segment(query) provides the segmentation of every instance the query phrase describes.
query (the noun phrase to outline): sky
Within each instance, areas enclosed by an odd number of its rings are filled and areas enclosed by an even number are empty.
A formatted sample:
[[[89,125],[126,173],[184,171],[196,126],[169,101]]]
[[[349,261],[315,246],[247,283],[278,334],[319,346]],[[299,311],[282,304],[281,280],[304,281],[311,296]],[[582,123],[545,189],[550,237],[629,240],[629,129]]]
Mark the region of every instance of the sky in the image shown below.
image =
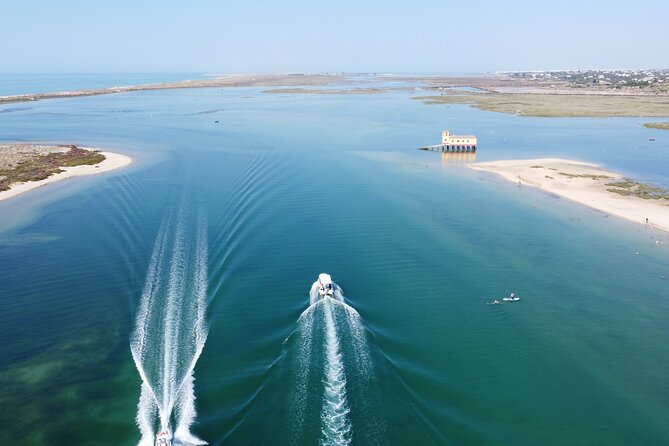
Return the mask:
[[[106,0],[2,0],[0,4],[0,73],[154,73],[165,72],[212,73],[361,72],[394,73],[450,73],[534,70],[630,68],[669,68],[669,1],[567,0],[549,2],[518,0],[497,1],[403,0],[270,1],[256,0],[233,1],[227,0]]]

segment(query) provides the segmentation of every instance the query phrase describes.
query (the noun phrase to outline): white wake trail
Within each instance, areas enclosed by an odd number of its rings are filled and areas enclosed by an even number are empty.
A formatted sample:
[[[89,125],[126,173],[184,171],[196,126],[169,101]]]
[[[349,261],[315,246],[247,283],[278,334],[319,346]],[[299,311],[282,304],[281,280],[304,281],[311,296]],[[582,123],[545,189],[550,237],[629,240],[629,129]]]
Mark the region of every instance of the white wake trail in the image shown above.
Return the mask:
[[[194,327],[194,343],[195,351],[191,362],[188,367],[188,371],[181,385],[180,397],[178,405],[177,426],[174,436],[187,443],[195,445],[207,444],[205,442],[197,438],[190,433],[190,428],[196,417],[194,385],[194,367],[205,345],[208,333],[208,327],[206,323],[207,292],[208,282],[208,271],[207,262],[208,256],[206,223],[201,215],[198,227],[195,287],[194,293],[195,297],[193,308],[195,316]]]
[[[169,278],[166,302],[164,306],[163,341],[162,398],[160,410],[161,431],[168,430],[171,415],[178,396],[178,385],[180,381],[178,374],[179,339],[182,319],[182,308],[181,301],[185,293],[185,268],[187,267],[184,224],[183,215],[179,215],[175,242],[169,269]]]
[[[147,272],[147,277],[141,298],[136,318],[135,329],[131,337],[131,352],[142,382],[141,393],[137,411],[136,419],[141,435],[140,445],[153,445],[155,433],[153,423],[159,404],[157,397],[150,384],[144,366],[148,344],[149,326],[151,320],[150,313],[154,298],[162,284],[161,278],[158,269],[164,258],[167,234],[167,224],[165,220],[161,225],[154,247]]]
[[[346,377],[340,349],[340,345],[335,324],[331,299],[325,297],[325,320],[326,338],[325,342],[326,362],[324,385],[325,385],[325,398],[321,413],[322,431],[322,436],[321,444],[325,445],[342,446],[350,444],[351,426],[348,417],[350,410],[348,405],[346,389]]]
[[[377,412],[380,407],[379,395],[365,328],[360,314],[345,301],[343,290],[332,281],[334,292],[332,298],[319,295],[319,281],[310,288],[310,305],[300,316],[297,323],[297,360],[293,368],[294,384],[290,402],[292,444],[297,445],[312,442],[319,434],[319,445],[336,446],[349,445],[353,440],[354,433],[359,444],[384,444],[382,439],[386,424]],[[315,430],[316,424],[309,421],[309,415],[320,409],[320,430]],[[316,372],[321,371],[322,393],[317,391]],[[323,362],[319,364],[318,357],[323,357]]]
[[[307,402],[308,381],[311,373],[313,336],[314,312],[315,306],[311,305],[299,316],[297,333],[298,339],[298,350],[296,368],[295,387],[291,396],[291,403],[290,407],[294,421],[291,425],[292,434],[294,439],[298,439],[301,435],[305,418],[305,410]]]
[[[155,433],[153,424],[158,411],[158,407],[156,403],[155,397],[149,385],[145,382],[143,382],[141,388],[141,393],[136,418],[136,422],[140,430],[141,436],[139,446],[153,446]]]
[[[167,219],[162,225],[155,243],[138,309],[135,328],[131,340],[131,351],[140,376],[143,382],[136,420],[142,436],[140,445],[153,445],[156,426],[162,431],[174,432],[175,444],[207,444],[191,434],[189,429],[196,417],[194,386],[194,368],[206,341],[208,330],[206,318],[208,275],[207,227],[203,215],[199,219],[195,236],[188,232],[189,219],[181,209],[173,224],[174,218]]]

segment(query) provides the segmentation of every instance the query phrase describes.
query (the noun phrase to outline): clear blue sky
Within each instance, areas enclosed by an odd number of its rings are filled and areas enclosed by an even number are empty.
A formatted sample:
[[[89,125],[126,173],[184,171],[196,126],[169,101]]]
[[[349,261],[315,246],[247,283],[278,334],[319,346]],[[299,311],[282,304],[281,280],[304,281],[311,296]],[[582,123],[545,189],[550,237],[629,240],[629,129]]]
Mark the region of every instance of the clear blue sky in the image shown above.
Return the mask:
[[[0,5],[0,73],[73,72],[198,72],[202,73],[352,71],[379,72],[456,72],[585,68],[669,68],[669,1],[608,1],[568,0],[545,3],[539,0],[476,1],[422,0],[384,1],[344,0],[324,1],[286,0],[280,1],[132,0],[3,0]]]

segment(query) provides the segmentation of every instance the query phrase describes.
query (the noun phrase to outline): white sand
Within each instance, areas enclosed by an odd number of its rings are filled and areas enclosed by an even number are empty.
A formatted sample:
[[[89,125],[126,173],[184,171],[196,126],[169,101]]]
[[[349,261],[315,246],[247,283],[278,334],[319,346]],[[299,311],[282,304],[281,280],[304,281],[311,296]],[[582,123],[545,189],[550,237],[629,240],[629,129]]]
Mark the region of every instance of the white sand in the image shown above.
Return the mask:
[[[469,164],[469,168],[493,172],[512,182],[533,186],[609,214],[621,217],[634,222],[645,224],[647,217],[650,225],[669,233],[669,207],[664,200],[645,200],[641,198],[632,196],[625,196],[607,191],[606,184],[616,179],[621,179],[623,175],[605,170],[594,164],[585,163],[563,159],[548,158],[546,159],[520,160],[509,160]],[[611,178],[594,179],[578,177],[574,178],[559,174],[559,172],[577,175],[604,175]],[[531,166],[543,166],[538,169]]]
[[[111,171],[125,166],[132,162],[131,158],[125,155],[111,152],[102,151],[101,153],[105,156],[105,160],[98,164],[94,165],[85,165],[62,168],[64,172],[52,175],[44,180],[36,181],[31,181],[12,185],[10,189],[5,191],[0,191],[0,201],[11,198],[28,191],[42,186],[77,176],[91,175]],[[94,149],[87,148],[89,151]]]

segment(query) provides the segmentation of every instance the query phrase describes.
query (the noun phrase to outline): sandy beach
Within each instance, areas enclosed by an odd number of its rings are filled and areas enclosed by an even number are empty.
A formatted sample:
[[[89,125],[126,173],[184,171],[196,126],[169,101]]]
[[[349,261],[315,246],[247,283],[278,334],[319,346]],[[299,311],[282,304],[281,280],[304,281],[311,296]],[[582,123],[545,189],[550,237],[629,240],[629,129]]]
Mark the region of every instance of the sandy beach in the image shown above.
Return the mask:
[[[656,190],[650,187],[624,179],[622,175],[600,168],[598,165],[557,158],[547,158],[543,159],[519,160],[509,160],[469,164],[471,169],[493,172],[512,182],[535,187],[593,208],[602,212],[624,218],[637,223],[646,224],[646,218],[653,227],[669,232],[669,201],[665,198],[655,198],[645,199],[635,195],[641,195],[644,190]]]
[[[123,167],[131,163],[132,159],[128,156],[112,152],[103,151],[99,152],[106,157],[101,163],[94,165],[84,165],[69,167],[63,167],[64,172],[54,174],[43,180],[37,181],[30,181],[12,185],[10,189],[5,191],[0,191],[0,201],[11,198],[28,191],[56,182],[75,177],[103,173]],[[85,148],[89,150],[95,150],[90,148]]]

